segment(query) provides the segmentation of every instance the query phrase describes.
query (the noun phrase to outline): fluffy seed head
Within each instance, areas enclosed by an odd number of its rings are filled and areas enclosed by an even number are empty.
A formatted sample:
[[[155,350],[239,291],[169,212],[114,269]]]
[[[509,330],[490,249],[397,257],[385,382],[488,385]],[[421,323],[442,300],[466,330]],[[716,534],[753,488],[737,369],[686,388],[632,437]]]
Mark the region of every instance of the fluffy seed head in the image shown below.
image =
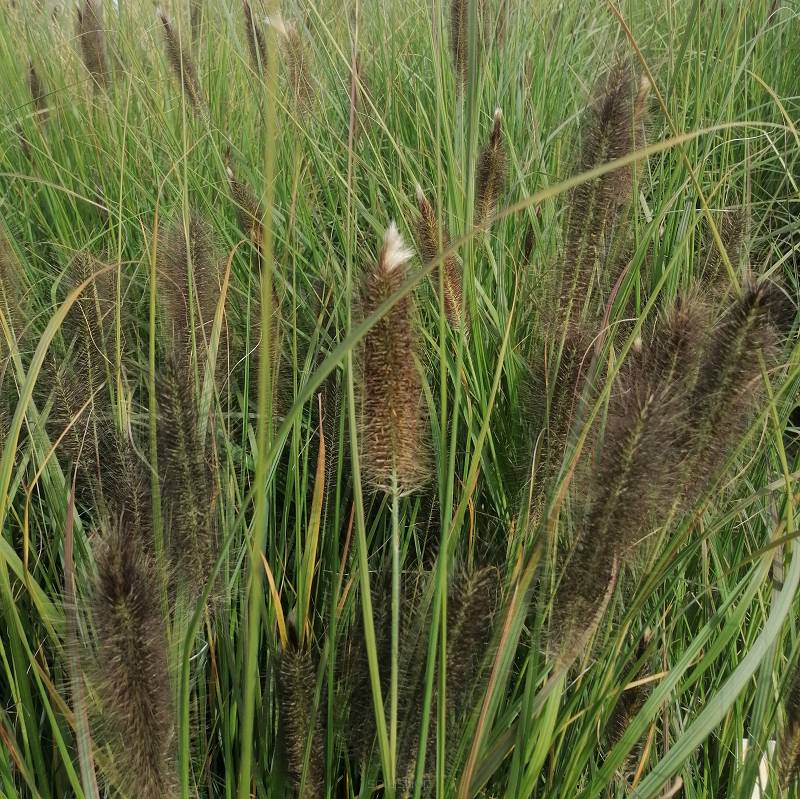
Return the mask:
[[[323,710],[315,707],[316,668],[310,653],[291,643],[281,655],[278,678],[279,706],[290,776],[295,791],[300,799],[313,799],[322,795],[324,786],[325,758],[324,736],[321,719]]]
[[[721,241],[732,265],[736,269],[741,261],[745,248],[745,236],[747,228],[747,215],[742,207],[726,210],[716,222]],[[720,251],[709,230],[703,237],[702,245],[706,255],[701,257],[701,279],[711,292],[723,296],[730,288],[727,271]]]
[[[501,597],[500,571],[492,565],[463,573],[454,578],[448,599],[447,614],[447,702],[451,715],[460,716],[468,699],[477,689],[477,681],[481,667],[487,656],[494,631],[493,621],[497,612]]]
[[[39,119],[42,123],[46,122],[49,114],[45,91],[39,75],[32,61],[29,65],[28,82],[33,104]]]
[[[613,285],[622,263],[620,241],[624,239],[621,223],[631,198],[634,171],[630,165],[577,185],[571,194],[565,239],[565,254],[559,303],[562,323],[582,316],[595,273],[599,268],[603,287]],[[605,79],[598,82],[594,100],[587,111],[582,125],[580,171],[585,172],[634,152],[639,143],[636,131],[642,126],[637,119],[636,90],[632,69],[626,61],[619,59]]]
[[[630,723],[642,708],[649,694],[649,689],[647,683],[623,690],[610,715],[606,727],[606,746],[609,750],[622,738]],[[632,682],[641,680],[647,672],[647,664],[644,660],[648,645],[652,637],[651,631],[647,628],[641,637],[635,650],[631,656],[627,671],[626,680]],[[637,667],[631,674],[631,667]]]
[[[554,602],[550,625],[548,646],[551,655],[559,666],[566,667],[578,657],[590,641],[607,609],[616,587],[619,571],[619,560],[601,541],[593,541],[589,536],[581,535],[560,579]]]
[[[475,212],[474,217],[475,225],[481,227],[486,226],[495,212],[498,199],[502,193],[506,177],[506,153],[502,135],[502,113],[498,107],[494,113],[492,130],[488,141],[481,152],[477,163],[475,197]]]
[[[795,310],[781,289],[773,283],[765,282],[748,286],[741,297],[733,300],[711,333],[708,345],[703,355],[691,404],[694,423],[686,436],[686,447],[691,453],[690,478],[687,483],[687,501],[690,505],[700,496],[734,451],[749,428],[753,415],[763,402],[762,361],[767,368],[775,365],[781,344],[791,325]]]
[[[425,196],[420,186],[416,185],[416,193],[419,210],[416,228],[416,236],[421,256],[424,262],[428,262],[438,257],[443,250],[450,247],[450,237],[446,225],[440,228],[434,209]],[[469,324],[463,301],[462,276],[459,262],[453,254],[445,258],[442,265],[444,289],[444,308],[449,323],[458,330],[463,320],[466,328]],[[438,270],[431,275],[434,287],[438,289]]]
[[[243,10],[245,23],[245,27],[248,49],[252,65],[257,74],[263,75],[267,62],[266,42],[264,34],[261,28],[258,24],[254,16],[252,9],[248,0],[243,0]]]
[[[450,46],[457,86],[462,87],[467,81],[468,64],[467,52],[468,46],[468,2],[464,0],[451,0],[450,9]]]
[[[704,306],[692,295],[680,298],[631,351],[619,370],[608,405],[602,438],[596,442],[594,459],[580,491],[589,498],[589,506],[560,582],[554,606],[550,646],[554,654],[564,665],[577,656],[600,620],[615,585],[620,564],[630,557],[636,546],[670,511],[681,494],[681,479],[685,469],[686,450],[682,440],[693,419],[690,406],[706,319]]]
[[[72,306],[61,328],[62,339],[72,355],[66,363],[49,353],[43,369],[42,391],[52,394],[53,403],[47,422],[48,433],[54,442],[60,438],[59,455],[70,459],[80,466],[81,489],[89,489],[96,500],[102,492],[100,461],[103,453],[115,431],[107,405],[104,385],[107,380],[108,346],[110,327],[116,300],[114,280],[111,272],[96,275],[104,265],[87,252],[78,252],[68,267],[65,281],[71,291],[91,277],[91,281]]]
[[[293,24],[283,25],[283,47],[289,83],[293,98],[298,107],[302,109],[306,109],[312,104],[314,92],[312,76],[312,54],[300,30]]]
[[[159,8],[156,13],[162,24],[166,55],[171,68],[180,82],[186,97],[193,108],[204,115],[206,106],[203,96],[197,72],[189,52],[182,47],[180,37],[165,12]]]
[[[3,312],[18,343],[23,339],[27,314],[26,283],[25,274],[13,249],[7,233],[0,223],[0,300]]]
[[[406,247],[395,223],[392,221],[386,231],[384,236],[382,249],[379,260],[379,268],[389,274],[404,266],[410,261],[413,256],[413,252]]]
[[[710,323],[710,310],[702,294],[694,288],[679,293],[657,321],[650,335],[649,347],[652,353],[652,368],[657,379],[666,384],[673,380],[683,381],[684,389],[689,390],[696,382],[701,354],[707,342]]]
[[[158,430],[158,461],[166,515],[167,544],[175,566],[175,577],[191,596],[196,597],[203,591],[218,554],[218,537],[215,519],[215,505],[216,497],[213,471],[205,455],[199,427],[199,414],[191,374],[183,361],[170,357],[163,368],[157,387],[159,407]]]
[[[362,609],[359,607],[346,635],[340,638],[341,654],[337,661],[343,665],[339,691],[342,714],[340,729],[346,731],[345,744],[351,758],[362,765],[366,763],[372,750],[376,734],[375,720]],[[377,580],[371,581],[372,611],[382,697],[386,697],[389,686],[391,663],[391,584],[386,575],[380,575]],[[401,613],[401,626],[408,617],[405,613]],[[404,584],[401,579],[401,593],[406,593],[402,590]]]
[[[415,328],[413,298],[408,294],[397,302],[369,332],[364,340],[362,361],[361,416],[364,470],[366,479],[375,489],[389,491],[396,479],[397,487],[403,494],[416,490],[427,480],[429,474],[427,436],[425,427],[421,378],[416,364],[417,334]],[[377,264],[365,281],[363,296],[363,314],[369,315],[398,290],[406,276],[406,268],[411,256],[393,222],[386,231]]]
[[[263,215],[261,204],[250,187],[236,176],[232,168],[229,164],[226,169],[232,199],[236,205],[237,218],[240,228],[248,237],[256,250],[260,252],[263,239],[263,227],[262,223]]]
[[[109,73],[107,62],[105,36],[102,15],[102,7],[99,0],[83,0],[82,4],[77,7],[77,16],[76,35],[79,41],[82,59],[87,70],[93,78],[96,87],[104,88],[108,85]]]
[[[187,356],[191,349],[193,331],[198,352],[205,351],[220,293],[220,263],[210,226],[197,216],[192,216],[186,228],[180,223],[176,223],[166,229],[160,239],[157,262],[159,285],[168,333],[171,337],[173,351]]]
[[[800,670],[795,666],[789,685],[785,703],[786,721],[779,740],[778,763],[778,782],[783,790],[787,790],[800,774]]]
[[[680,489],[676,467],[684,456],[679,444],[685,429],[692,421],[688,411],[696,365],[696,356],[687,345],[695,332],[686,325],[674,325],[675,319],[680,322],[683,315],[679,312],[666,320],[672,326],[657,325],[653,342],[643,343],[640,351],[630,353],[620,370],[608,406],[605,427],[592,473],[591,508],[586,524],[591,537],[608,540],[608,545],[617,557],[624,558],[663,515],[667,515]]]
[[[154,563],[139,547],[137,532],[124,527],[107,534],[97,545],[95,556],[97,572],[90,613],[96,644],[94,670],[103,724],[98,737],[107,739],[112,755],[112,763],[125,791],[142,799],[158,799],[171,795],[175,788],[174,719],[169,678],[164,620],[161,614],[158,570]]]

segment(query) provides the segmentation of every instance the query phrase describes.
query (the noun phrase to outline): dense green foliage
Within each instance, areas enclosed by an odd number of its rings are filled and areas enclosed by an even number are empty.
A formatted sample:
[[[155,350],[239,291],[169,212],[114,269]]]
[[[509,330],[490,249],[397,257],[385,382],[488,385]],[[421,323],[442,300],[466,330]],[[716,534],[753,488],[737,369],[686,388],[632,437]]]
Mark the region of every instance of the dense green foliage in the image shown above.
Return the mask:
[[[280,14],[264,0],[175,0],[159,13],[145,0],[71,7],[0,0],[0,446],[0,796],[473,796],[750,798],[768,742],[779,739],[764,796],[794,796],[800,710],[792,674],[800,656],[798,519],[800,448],[791,420],[800,378],[797,336],[800,150],[800,11],[778,0],[576,2],[291,0]],[[399,255],[392,247],[391,221],[412,251]]]

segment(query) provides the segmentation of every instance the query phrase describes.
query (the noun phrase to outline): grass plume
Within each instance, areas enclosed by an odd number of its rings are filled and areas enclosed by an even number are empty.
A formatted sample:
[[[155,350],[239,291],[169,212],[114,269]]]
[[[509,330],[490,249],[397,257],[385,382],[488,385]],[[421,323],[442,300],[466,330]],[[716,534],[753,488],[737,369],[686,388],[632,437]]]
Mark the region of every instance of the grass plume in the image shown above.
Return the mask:
[[[278,673],[278,681],[280,714],[291,782],[299,799],[313,799],[323,794],[324,785],[325,753],[322,713],[315,705],[316,668],[310,653],[290,642],[281,654]]]
[[[102,733],[99,737],[108,741],[112,756],[112,766],[126,794],[144,799],[162,799],[173,794],[176,788],[174,750],[174,717],[167,659],[167,649],[164,620],[161,612],[158,567],[139,547],[137,532],[122,525],[104,536],[95,546],[96,579],[90,606],[90,616],[96,643],[94,674],[101,705]]]
[[[243,0],[243,10],[245,25],[245,34],[252,67],[256,73],[263,76],[267,63],[266,39],[263,30],[256,20],[251,6],[248,0]]]
[[[426,198],[420,186],[417,186],[416,194],[419,211],[416,227],[416,237],[423,262],[429,262],[438,257],[442,251],[450,248],[450,236],[446,226],[440,226],[434,208]],[[468,316],[463,301],[463,289],[461,268],[456,255],[448,255],[441,265],[444,288],[444,308],[448,321],[453,328],[458,329],[463,325],[468,328]],[[433,272],[434,287],[438,289],[438,270]]]
[[[105,32],[103,21],[102,6],[98,0],[84,0],[77,7],[77,14],[76,35],[78,39],[83,62],[87,70],[92,77],[97,88],[107,88],[109,80],[109,72],[106,49]]]
[[[24,338],[27,318],[30,311],[27,295],[26,280],[24,271],[14,250],[9,235],[0,222],[0,301],[1,305],[0,309],[8,322],[10,332],[14,335],[18,346]],[[4,353],[7,348],[7,342],[3,339],[2,344]]]
[[[571,193],[566,228],[560,302],[560,313],[563,322],[583,316],[595,273],[600,270],[603,286],[613,285],[619,266],[618,252],[621,222],[630,203],[634,176],[633,166],[626,166],[579,184]],[[637,133],[645,107],[644,83],[637,90],[632,70],[627,61],[620,59],[600,82],[582,123],[580,173],[627,155],[635,150],[639,141]]]
[[[606,734],[606,746],[609,751],[622,738],[630,723],[642,708],[649,694],[649,688],[647,684],[642,684],[624,688],[616,702],[605,726]],[[649,644],[652,638],[652,633],[648,628],[642,635],[628,663],[628,674],[631,682],[639,682],[645,677],[647,669],[646,656]]]
[[[250,187],[236,176],[230,163],[226,167],[226,173],[228,180],[231,196],[235,204],[238,223],[241,231],[246,235],[257,251],[261,251],[263,236],[263,211],[260,202]]]
[[[190,353],[194,345],[198,352],[205,352],[210,335],[220,291],[220,265],[211,227],[198,216],[192,215],[185,227],[182,223],[176,223],[168,227],[163,234],[158,253],[158,268],[159,286],[167,330],[176,352]]]
[[[199,412],[191,373],[184,362],[172,355],[163,366],[158,385],[158,459],[166,521],[166,538],[177,581],[194,597],[203,592],[218,553],[218,544],[216,520],[216,489],[213,472],[200,435]]]
[[[717,223],[721,241],[732,266],[736,269],[740,262],[744,253],[746,242],[745,237],[747,225],[747,217],[742,207],[729,209],[722,213],[721,218]],[[703,250],[706,254],[703,260],[701,275],[703,283],[712,291],[723,294],[729,289],[729,281],[721,253],[710,232],[702,237]]]
[[[205,115],[206,105],[201,88],[197,71],[189,51],[182,46],[181,38],[164,10],[158,9],[157,14],[162,24],[162,31],[164,40],[166,56],[170,66],[182,87],[184,95],[194,110]]]
[[[412,295],[407,294],[371,329],[364,341],[362,364],[363,382],[361,404],[361,419],[364,473],[368,483],[377,490],[390,491],[395,483],[400,492],[407,493],[417,489],[427,481],[429,474],[428,441],[424,414],[421,378],[416,361],[417,343]],[[377,263],[366,279],[363,294],[363,313],[366,317],[397,291],[407,277],[407,265],[412,256],[393,222],[386,231]]]
[[[88,252],[82,251],[73,258],[67,270],[66,280],[69,290],[73,290],[90,278],[95,276],[72,306],[62,326],[61,335],[70,357],[66,359],[51,350],[45,361],[40,389],[44,401],[49,391],[53,401],[47,424],[48,434],[53,442],[60,439],[59,454],[80,466],[82,490],[89,489],[97,498],[102,491],[101,464],[113,428],[107,395],[109,326],[116,300],[113,278],[110,272],[94,276],[105,266]]]
[[[286,28],[284,43],[284,49],[290,86],[294,100],[300,108],[308,108],[313,98],[312,67],[312,55],[300,31],[295,25],[291,25]]]
[[[681,442],[693,420],[688,412],[703,330],[702,307],[682,299],[657,321],[646,340],[638,343],[622,365],[609,398],[604,433],[597,443],[595,459],[587,476],[590,506],[566,565],[555,599],[551,640],[552,652],[564,664],[576,657],[593,632],[611,596],[621,563],[628,559],[640,540],[667,515],[682,490],[678,466],[686,457]]]
[[[468,70],[468,10],[469,4],[468,0],[450,0],[450,33],[449,40],[453,65],[457,86],[461,87],[466,83]]]
[[[774,365],[794,314],[790,303],[781,289],[774,283],[766,281],[747,286],[742,296],[729,302],[722,317],[711,331],[699,371],[691,403],[695,423],[687,433],[686,446],[692,453],[689,463],[690,477],[687,481],[687,499],[690,505],[705,491],[742,439],[763,399],[762,364],[768,368]]]
[[[492,129],[488,140],[480,152],[476,168],[474,221],[475,227],[487,227],[496,210],[498,199],[502,193],[506,177],[506,154],[502,131],[502,113],[498,107],[494,112]]]

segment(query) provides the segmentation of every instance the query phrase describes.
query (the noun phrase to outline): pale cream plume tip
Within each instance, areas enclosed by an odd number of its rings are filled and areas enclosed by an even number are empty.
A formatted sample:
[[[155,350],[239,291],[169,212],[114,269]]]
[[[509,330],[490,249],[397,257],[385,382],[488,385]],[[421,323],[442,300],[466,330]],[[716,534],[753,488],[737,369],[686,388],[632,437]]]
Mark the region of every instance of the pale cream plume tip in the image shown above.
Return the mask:
[[[394,221],[391,221],[386,231],[384,236],[381,254],[381,264],[387,272],[391,272],[408,262],[413,256],[413,252],[407,248],[397,227]]]
[[[265,24],[268,26],[272,26],[280,35],[285,36],[288,34],[288,28],[279,11],[279,13],[269,16],[269,15],[265,17]]]

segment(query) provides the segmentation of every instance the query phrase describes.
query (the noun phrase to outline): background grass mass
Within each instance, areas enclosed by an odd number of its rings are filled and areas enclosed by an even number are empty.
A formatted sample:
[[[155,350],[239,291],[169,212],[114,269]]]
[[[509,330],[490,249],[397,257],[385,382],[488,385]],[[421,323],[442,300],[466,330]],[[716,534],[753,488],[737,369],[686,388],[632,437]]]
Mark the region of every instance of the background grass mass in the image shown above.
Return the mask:
[[[268,797],[279,796],[692,797],[797,796],[800,744],[798,485],[798,273],[800,8],[781,0],[524,2],[510,0],[413,0],[409,2],[218,0],[180,2],[0,0],[0,520],[0,795],[7,797]]]

